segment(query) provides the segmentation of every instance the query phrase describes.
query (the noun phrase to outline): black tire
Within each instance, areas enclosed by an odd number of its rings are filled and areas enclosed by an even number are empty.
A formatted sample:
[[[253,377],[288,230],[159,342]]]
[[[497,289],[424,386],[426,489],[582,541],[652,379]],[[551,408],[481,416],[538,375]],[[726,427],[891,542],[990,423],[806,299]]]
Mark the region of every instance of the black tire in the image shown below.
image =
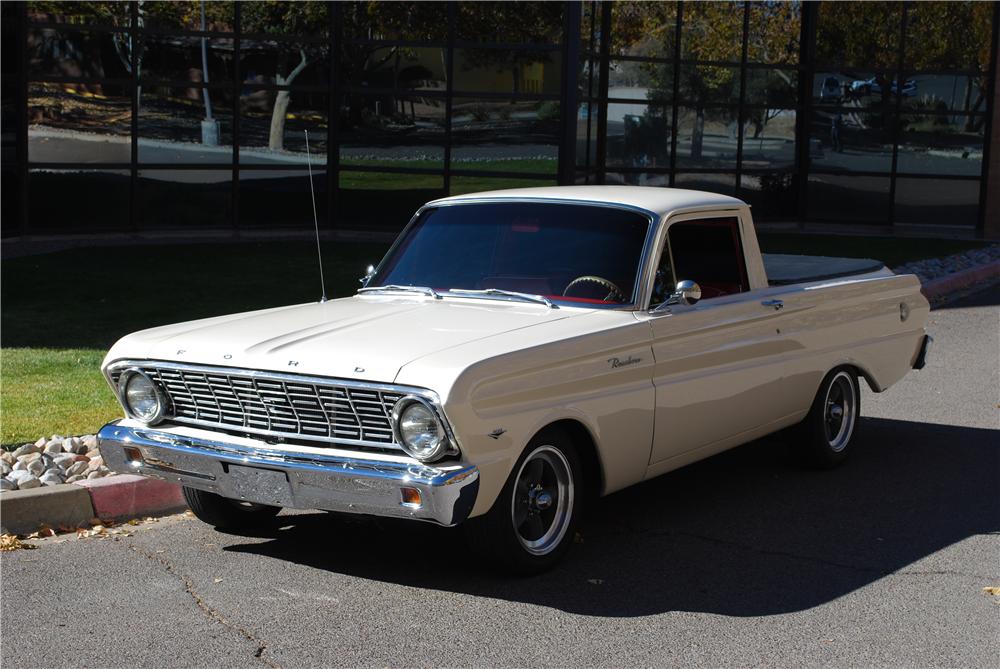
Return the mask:
[[[822,469],[828,469],[841,465],[849,456],[858,431],[858,420],[861,409],[860,385],[856,371],[849,367],[839,367],[828,373],[821,384],[808,415],[799,426],[795,447],[809,466]]]
[[[471,548],[495,568],[503,572],[521,575],[537,574],[551,568],[561,560],[572,545],[581,513],[585,491],[581,463],[568,435],[562,430],[550,428],[535,437],[518,460],[500,494],[489,512],[464,523],[465,534]]]
[[[252,529],[269,522],[282,509],[280,507],[244,502],[223,497],[217,494],[184,486],[182,490],[185,500],[196,517],[209,525],[230,530]]]

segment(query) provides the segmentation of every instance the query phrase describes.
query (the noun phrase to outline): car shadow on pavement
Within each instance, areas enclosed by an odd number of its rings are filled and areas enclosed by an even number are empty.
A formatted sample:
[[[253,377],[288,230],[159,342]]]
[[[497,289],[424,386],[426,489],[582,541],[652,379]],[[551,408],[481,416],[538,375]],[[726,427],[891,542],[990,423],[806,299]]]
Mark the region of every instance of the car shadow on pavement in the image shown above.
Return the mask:
[[[823,604],[893,573],[921,571],[914,563],[970,536],[1000,531],[1000,501],[996,488],[1000,451],[994,430],[869,418],[861,420],[855,454],[845,466],[829,472],[800,469],[792,456],[794,442],[776,437],[758,441],[596,501],[575,545],[565,561],[550,572],[530,578],[506,578],[490,573],[466,550],[460,531],[411,522],[348,518],[322,513],[282,516],[261,542],[236,537],[225,551],[250,553],[371,580],[546,606],[587,616],[630,617],[673,611],[705,612],[733,616],[760,616],[798,611]],[[961,565],[962,571],[990,580],[996,565]]]

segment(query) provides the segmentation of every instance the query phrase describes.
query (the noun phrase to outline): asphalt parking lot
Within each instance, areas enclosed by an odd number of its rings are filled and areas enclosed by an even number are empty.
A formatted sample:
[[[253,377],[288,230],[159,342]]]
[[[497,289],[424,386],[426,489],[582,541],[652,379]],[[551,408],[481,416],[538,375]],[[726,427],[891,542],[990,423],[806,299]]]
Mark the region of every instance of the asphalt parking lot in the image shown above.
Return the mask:
[[[805,471],[790,456],[791,442],[776,438],[763,440],[606,498],[595,508],[566,564],[544,576],[511,580],[489,575],[472,562],[457,532],[424,525],[351,519],[320,513],[291,514],[253,538],[221,534],[184,515],[165,518],[107,539],[64,536],[42,540],[38,549],[3,554],[0,575],[0,660],[4,667],[71,666],[621,666],[683,664],[693,666],[996,666],[1000,621],[1000,598],[982,590],[1000,584],[1000,381],[1000,287],[932,312],[931,331],[937,340],[930,365],[882,395],[865,394],[857,453],[845,467],[831,472]]]

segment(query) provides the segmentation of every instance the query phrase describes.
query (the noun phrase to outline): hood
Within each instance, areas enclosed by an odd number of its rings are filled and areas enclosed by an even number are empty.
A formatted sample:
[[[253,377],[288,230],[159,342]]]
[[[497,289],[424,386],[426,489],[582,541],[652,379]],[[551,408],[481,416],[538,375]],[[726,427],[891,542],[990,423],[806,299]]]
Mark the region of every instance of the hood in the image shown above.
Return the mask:
[[[569,308],[551,309],[543,305],[487,300],[446,298],[438,300],[421,296],[367,295],[188,322],[141,331],[123,338],[111,349],[104,363],[127,358],[164,360],[386,382],[394,382],[401,367],[428,354],[508,332],[587,314],[592,310]]]

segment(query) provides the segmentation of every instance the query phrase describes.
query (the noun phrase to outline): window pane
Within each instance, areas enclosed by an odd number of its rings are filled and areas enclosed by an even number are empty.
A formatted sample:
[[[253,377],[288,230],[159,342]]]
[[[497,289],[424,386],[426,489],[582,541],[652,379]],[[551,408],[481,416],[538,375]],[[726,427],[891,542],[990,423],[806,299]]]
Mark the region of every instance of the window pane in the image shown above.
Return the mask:
[[[744,11],[743,3],[709,0],[685,4],[682,23],[682,58],[715,61],[740,62],[742,55],[742,42]]]
[[[142,65],[140,76],[143,82],[162,81],[193,82],[203,82],[202,37],[189,37],[149,35],[145,37]],[[231,83],[234,75],[233,64],[233,48],[231,39],[211,39],[205,38],[205,50],[209,71],[209,82],[219,84]]]
[[[670,64],[629,61],[612,61],[609,68],[609,98],[617,98],[655,101],[660,104],[669,104],[673,96],[674,65]]]
[[[240,99],[241,118],[240,133],[240,162],[248,164],[297,164],[304,167],[306,163],[304,130],[309,132],[310,153],[313,164],[325,164],[327,159],[328,98],[326,94],[295,90],[261,90],[245,89]]]
[[[784,2],[750,2],[750,9],[748,43],[748,62],[796,64],[799,60],[799,43],[801,27],[801,3],[796,0]]]
[[[825,175],[810,175],[808,179],[807,217],[814,220],[843,221],[858,223],[888,224],[890,203],[889,196],[890,181],[889,177],[849,176]]]
[[[453,131],[452,168],[491,171],[510,171],[555,174],[557,169],[559,146],[560,111],[558,101],[536,102],[455,98],[453,105]]]
[[[740,82],[739,67],[705,65],[682,65],[680,69],[679,92],[681,101],[691,104],[712,104],[723,103],[738,104],[740,94]]]
[[[30,162],[91,163],[130,162],[131,97],[126,87],[109,85],[57,84],[30,84],[28,102],[28,158]]]
[[[349,40],[396,40],[419,41],[443,41],[447,39],[447,3],[442,2],[402,1],[400,2],[346,2],[341,4],[345,38]]]
[[[42,77],[62,77],[100,79],[128,79],[131,75],[131,39],[127,33],[72,30],[41,28],[30,29],[27,38],[27,65],[29,78]]]
[[[986,119],[982,117],[923,115],[904,115],[901,119],[902,129],[898,153],[897,170],[901,172],[977,176],[981,175]]]
[[[905,66],[911,69],[959,69],[976,71],[984,75],[988,72],[990,60],[990,45],[992,41],[992,20],[996,3],[959,1],[951,2],[928,1],[910,4],[908,12]]]
[[[686,108],[679,108],[678,113],[677,166],[685,167],[735,169],[738,138],[738,125],[736,109],[708,109],[698,110]]]
[[[240,72],[245,84],[265,84],[326,87],[329,83],[329,51],[326,45],[321,43],[303,43],[274,40],[246,40],[241,43],[241,53]]]
[[[347,105],[342,114],[338,134],[340,142],[340,160],[342,165],[370,165],[443,169],[445,133],[445,99],[402,95],[366,95],[352,93],[347,95]]]
[[[897,87],[896,77],[892,73],[886,72],[861,71],[850,69],[836,71],[817,72],[813,79],[813,101],[822,104],[852,106],[862,108],[877,106],[893,106],[895,102],[895,94]],[[904,98],[914,95],[915,91],[913,79],[905,79],[903,89]]]
[[[775,172],[763,174],[745,174],[741,176],[738,197],[751,205],[755,218],[762,220],[794,219],[798,214],[798,191],[795,174],[786,172]]]
[[[891,116],[883,116],[880,110],[869,112],[833,111],[817,111],[813,113],[809,131],[810,135],[810,158],[812,165],[826,170],[847,171],[889,172],[891,168],[893,141]]]
[[[215,0],[204,2],[200,0],[147,0],[142,4],[143,24],[146,31],[167,30],[175,31],[184,30],[201,30],[201,11],[203,6],[205,11],[205,30],[217,32],[232,32],[234,20],[234,3],[229,1]]]
[[[654,174],[650,173],[620,172],[610,172],[606,174],[604,183],[616,185],[629,185],[659,187],[669,187],[669,175],[658,173]]]
[[[365,229],[387,230],[397,232],[403,228],[418,208],[427,202],[444,196],[443,176],[435,175],[342,171],[339,176],[339,191],[337,197],[337,214],[334,218],[338,225],[361,226]]]
[[[524,93],[558,95],[560,91],[561,55],[558,51],[528,50],[495,48],[491,49],[455,49],[454,87],[458,91],[487,92],[516,95]]]
[[[279,35],[291,35],[297,37],[325,38],[329,35],[330,20],[327,3],[313,0],[279,1],[272,0],[267,2],[250,2],[241,4],[241,29],[244,35],[260,34]]]
[[[141,229],[155,230],[178,229],[227,229],[232,227],[232,170],[187,170],[143,170],[139,172],[136,193],[137,226]]]
[[[879,1],[845,3],[826,0],[818,4],[817,19],[816,55],[818,62],[839,64],[857,67],[898,67],[898,56],[900,25],[903,3]]]
[[[561,43],[563,14],[563,2],[537,2],[529,0],[505,1],[465,2],[457,4],[457,39],[485,43],[533,43],[556,44]]]
[[[42,232],[53,233],[59,232],[88,233],[129,229],[129,202],[130,176],[128,170],[70,170],[32,169],[28,175],[29,228],[34,233]]]
[[[640,104],[619,104],[613,103],[608,105],[607,166],[612,167],[649,167],[670,168],[670,153],[672,113],[670,108],[649,106]]]
[[[977,75],[918,75],[909,76],[907,80],[913,82],[912,86],[904,87],[902,104],[905,110],[924,111],[984,112],[986,108],[986,98],[983,87],[985,80]]]
[[[617,1],[612,4],[611,48],[614,55],[635,55],[673,59],[675,55],[676,17],[676,2]],[[600,18],[599,13],[597,19],[599,33]]]
[[[766,105],[773,107],[786,107],[795,105],[797,101],[798,74],[795,70],[773,69],[749,69],[746,74],[746,88],[745,99],[747,104]]]
[[[4,197],[0,199],[0,237],[6,238],[21,235],[22,201],[20,175],[14,170],[0,170],[0,192],[4,192]]]
[[[72,2],[31,1],[27,2],[27,13],[29,22],[50,22],[83,25],[118,27],[127,28],[130,24],[130,8],[129,3],[116,0],[104,1]]]
[[[239,218],[241,228],[313,228],[313,213],[308,171],[248,170],[240,172],[239,182],[240,194]],[[326,171],[313,169],[313,184],[318,221],[321,227],[325,227],[328,220],[328,181]]]
[[[735,174],[687,174],[681,173],[676,175],[675,180],[675,187],[681,188],[714,192],[729,195],[734,195],[736,184],[736,178]]]
[[[435,91],[443,93],[447,89],[446,72],[446,49],[442,47],[365,47],[357,45],[345,45],[340,75],[345,86],[355,89],[361,87],[390,89],[404,91]]]
[[[546,180],[504,177],[478,176],[454,176],[451,180],[451,189],[450,194],[454,195],[517,188],[526,188],[558,185],[556,180]]]
[[[138,160],[145,163],[183,163],[196,164],[232,162],[233,134],[231,89],[215,89],[147,87],[142,90],[138,122]],[[212,109],[212,121],[207,120],[207,109],[204,96],[207,91]]]
[[[792,110],[757,108],[746,109],[747,125],[744,130],[742,164],[744,169],[773,168],[789,168],[795,165],[796,136],[795,132],[796,112]]]
[[[976,227],[979,218],[980,182],[976,180],[946,180],[898,178],[896,184],[895,218],[897,223],[963,227]]]

